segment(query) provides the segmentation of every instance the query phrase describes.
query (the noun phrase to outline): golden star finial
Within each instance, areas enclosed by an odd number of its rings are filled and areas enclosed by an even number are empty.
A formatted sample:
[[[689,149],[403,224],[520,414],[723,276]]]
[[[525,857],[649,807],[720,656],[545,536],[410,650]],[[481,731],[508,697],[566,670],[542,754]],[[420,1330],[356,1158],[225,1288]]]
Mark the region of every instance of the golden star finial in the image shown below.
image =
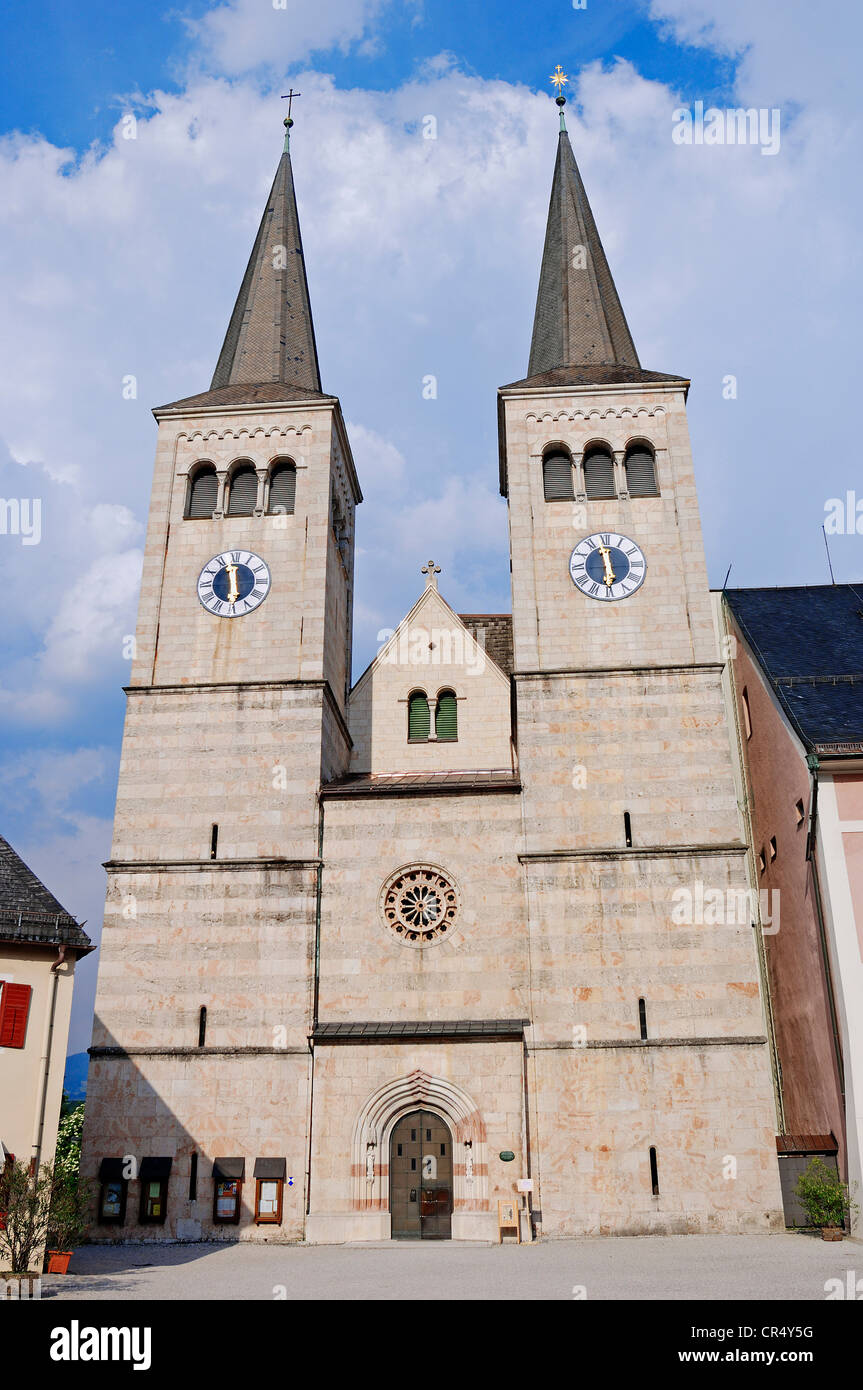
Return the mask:
[[[563,85],[569,82],[568,76],[563,72],[561,65],[557,65],[554,73],[551,75],[549,80],[556,86],[558,95],[562,95],[562,89]]]

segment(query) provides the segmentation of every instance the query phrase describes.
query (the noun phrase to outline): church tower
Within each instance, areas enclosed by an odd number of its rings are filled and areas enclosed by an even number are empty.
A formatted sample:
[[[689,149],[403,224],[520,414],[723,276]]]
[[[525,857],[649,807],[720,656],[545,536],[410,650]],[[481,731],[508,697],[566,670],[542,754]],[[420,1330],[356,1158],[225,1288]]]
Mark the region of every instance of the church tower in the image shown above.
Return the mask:
[[[742,839],[721,690],[722,663],[714,634],[686,417],[687,379],[642,369],[571,148],[560,96],[560,130],[527,377],[499,391],[501,492],[508,500],[512,576],[515,697],[525,836],[522,854],[532,974],[530,1042],[533,1128],[544,1229],[560,1235],[758,1228],[779,1218],[775,1113]]]
[[[156,462],[116,808],[88,1095],[84,1169],[101,1180],[96,1237],[107,1237],[122,1199],[124,1238],[196,1238],[233,1219],[231,1182],[244,1181],[254,1205],[253,1155],[281,1186],[281,1238],[302,1234],[313,968],[320,873],[317,800],[319,784],[347,770],[351,751],[345,712],[350,672],[355,507],[362,500],[339,403],[321,384],[290,157],[290,120],[284,146],[209,390],[157,408]]]

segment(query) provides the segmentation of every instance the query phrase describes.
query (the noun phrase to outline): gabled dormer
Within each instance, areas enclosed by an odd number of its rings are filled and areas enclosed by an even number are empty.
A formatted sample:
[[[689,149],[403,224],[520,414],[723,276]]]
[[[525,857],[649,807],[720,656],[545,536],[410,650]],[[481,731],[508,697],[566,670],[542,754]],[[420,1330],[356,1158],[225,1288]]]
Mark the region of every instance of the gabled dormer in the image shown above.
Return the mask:
[[[513,769],[516,764],[512,733],[509,677],[490,653],[493,649],[500,659],[500,615],[489,615],[488,635],[481,615],[471,615],[468,623],[454,611],[437,589],[437,568],[429,561],[424,591],[355,685],[349,699],[349,721],[353,745],[352,773],[434,772]]]

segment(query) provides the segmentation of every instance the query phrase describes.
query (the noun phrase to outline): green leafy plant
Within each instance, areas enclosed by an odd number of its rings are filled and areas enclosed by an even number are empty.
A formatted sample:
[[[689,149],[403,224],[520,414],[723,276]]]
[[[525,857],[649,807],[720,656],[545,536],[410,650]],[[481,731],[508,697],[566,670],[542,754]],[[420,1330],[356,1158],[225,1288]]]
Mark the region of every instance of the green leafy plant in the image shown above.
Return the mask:
[[[821,1228],[830,1226],[841,1227],[850,1221],[852,1215],[858,1208],[847,1185],[839,1178],[838,1174],[818,1157],[814,1157],[797,1180],[796,1193],[807,1214],[810,1225]]]
[[[72,1104],[64,1091],[58,1130],[55,1158],[55,1170],[62,1176],[71,1180],[77,1179],[80,1170],[81,1142],[85,1108],[84,1101]]]

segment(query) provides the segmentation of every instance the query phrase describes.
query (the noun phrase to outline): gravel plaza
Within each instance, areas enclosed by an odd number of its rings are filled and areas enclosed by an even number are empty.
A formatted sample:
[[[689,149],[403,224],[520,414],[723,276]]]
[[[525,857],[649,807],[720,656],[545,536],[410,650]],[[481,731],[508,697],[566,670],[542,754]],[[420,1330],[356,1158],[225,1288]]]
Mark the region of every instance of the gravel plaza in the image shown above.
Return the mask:
[[[863,1241],[829,1243],[803,1233],[768,1236],[682,1236],[546,1241],[518,1247],[446,1242],[390,1242],[372,1245],[322,1246],[230,1244],[87,1246],[76,1249],[68,1276],[45,1275],[42,1285],[42,1300],[309,1300],[379,1301],[405,1299],[407,1290],[422,1290],[423,1300],[447,1301],[676,1300],[826,1301],[830,1295],[847,1299],[859,1282],[858,1301],[863,1295]]]

